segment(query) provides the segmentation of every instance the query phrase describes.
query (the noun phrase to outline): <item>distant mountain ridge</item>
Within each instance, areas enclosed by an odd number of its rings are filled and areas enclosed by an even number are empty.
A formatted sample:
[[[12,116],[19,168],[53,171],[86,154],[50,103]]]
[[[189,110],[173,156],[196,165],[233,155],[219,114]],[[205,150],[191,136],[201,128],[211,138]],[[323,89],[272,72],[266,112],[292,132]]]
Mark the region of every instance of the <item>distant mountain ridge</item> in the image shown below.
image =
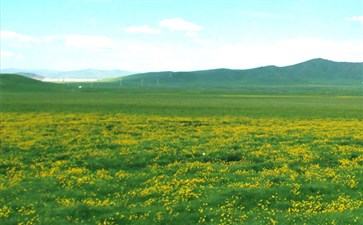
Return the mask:
[[[17,73],[17,74],[30,78],[38,80],[44,80],[45,78],[45,77],[32,73],[24,72],[21,72]]]
[[[120,88],[118,87],[201,87],[205,88],[214,87],[223,88],[243,86],[270,85],[346,85],[362,86],[363,78],[363,62],[336,62],[324,59],[319,58],[292,65],[283,67],[271,66],[265,66],[256,68],[241,70],[223,69],[225,68],[207,70],[183,72],[176,72],[168,71],[143,73],[127,75],[132,72],[117,70],[101,70],[91,69],[75,71],[56,71],[38,70],[31,73],[27,70],[20,70],[25,72],[16,72],[16,69],[2,70],[2,72],[15,73],[38,80],[45,80],[51,78],[56,79],[53,81],[67,81],[67,79],[86,79],[101,80],[101,82],[94,83],[92,87]]]
[[[344,84],[349,85],[362,83],[363,73],[363,63],[341,62],[336,62],[324,59],[319,58],[288,66],[283,67],[271,66],[267,66],[243,70],[219,69],[184,72],[177,72],[167,71],[136,74],[111,80],[114,82],[122,82],[122,85],[137,86],[158,86],[181,87],[185,86],[206,87],[210,86],[217,87],[239,86],[248,85],[278,85],[301,84],[324,84],[328,85],[335,84]]]
[[[32,78],[39,77],[35,79],[43,77],[43,79],[53,81],[51,80],[59,81],[73,79],[90,79],[97,80],[111,78],[119,77],[128,75],[133,74],[133,72],[121,70],[108,70],[92,69],[88,69],[69,71],[65,71],[43,70],[37,70],[17,69],[2,69],[0,73],[9,74],[20,74]],[[27,74],[32,74],[35,76],[27,76]]]

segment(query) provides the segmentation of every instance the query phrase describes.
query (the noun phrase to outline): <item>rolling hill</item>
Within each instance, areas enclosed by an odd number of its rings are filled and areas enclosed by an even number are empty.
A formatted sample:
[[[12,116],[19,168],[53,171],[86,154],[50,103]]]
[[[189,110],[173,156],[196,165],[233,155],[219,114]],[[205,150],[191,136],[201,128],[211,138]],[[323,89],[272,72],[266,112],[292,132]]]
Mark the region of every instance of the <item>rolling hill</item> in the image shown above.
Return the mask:
[[[103,80],[98,82],[78,82],[65,85],[43,82],[12,74],[2,74],[0,77],[0,91],[39,91],[77,89],[80,84],[86,91],[95,90],[95,88],[118,89],[122,88],[141,89],[165,88],[214,90],[215,89],[226,91],[238,91],[246,93],[302,93],[357,94],[362,95],[363,67],[363,63],[340,62],[336,62],[323,59],[314,59],[287,67],[267,66],[244,70],[218,69],[200,71],[180,72],[173,72],[169,71],[144,73]]]
[[[66,90],[65,86],[61,84],[50,83],[48,82],[44,82],[24,76],[25,75],[13,74],[1,74],[0,77],[0,91],[3,92],[41,92],[58,91],[62,91]]]
[[[361,85],[363,73],[363,63],[336,62],[318,58],[297,64],[284,67],[268,66],[244,70],[218,69],[211,70],[184,72],[173,72],[169,71],[159,72],[152,72],[132,75],[111,80],[111,82],[124,86],[136,86],[153,87],[157,86],[170,87],[226,87],[237,86],[260,85]]]

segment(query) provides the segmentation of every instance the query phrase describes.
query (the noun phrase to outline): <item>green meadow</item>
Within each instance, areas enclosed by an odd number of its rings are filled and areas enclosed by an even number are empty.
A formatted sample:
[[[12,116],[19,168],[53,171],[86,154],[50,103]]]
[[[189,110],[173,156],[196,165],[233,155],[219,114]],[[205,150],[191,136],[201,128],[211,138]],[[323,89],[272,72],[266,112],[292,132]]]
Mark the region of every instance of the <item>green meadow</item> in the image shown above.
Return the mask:
[[[75,83],[63,84],[42,83],[20,77],[15,80],[12,76],[10,81],[4,77],[2,81],[1,104],[1,112],[61,112],[96,113],[117,113],[174,116],[246,116],[255,118],[259,117],[306,118],[362,118],[363,87],[355,85],[288,85],[282,86],[268,85],[246,86],[226,88],[200,88],[186,87],[182,88],[148,87],[139,87],[135,86],[127,87],[115,86],[114,82]]]
[[[254,85],[227,88],[165,87],[122,87],[112,83],[47,84],[19,77],[0,76],[1,146],[0,177],[0,224],[358,224],[363,223],[363,99],[361,86],[346,85],[314,86],[310,85],[284,86]]]

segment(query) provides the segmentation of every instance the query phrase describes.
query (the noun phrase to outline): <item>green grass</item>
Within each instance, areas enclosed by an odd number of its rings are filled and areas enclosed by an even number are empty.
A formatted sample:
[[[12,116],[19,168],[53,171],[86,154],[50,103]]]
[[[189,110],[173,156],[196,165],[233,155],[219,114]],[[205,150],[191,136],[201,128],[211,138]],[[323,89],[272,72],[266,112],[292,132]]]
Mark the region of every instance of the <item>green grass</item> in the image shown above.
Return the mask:
[[[362,140],[363,100],[359,87],[343,86],[261,86],[227,89],[143,88],[97,87],[96,82],[91,89],[90,83],[58,85],[43,83],[18,77],[0,77],[1,148],[0,175],[0,224],[32,223],[39,224],[197,224],[274,224],[274,220],[281,224],[362,224],[363,174],[363,144]]]
[[[316,223],[320,224],[345,223],[358,225],[361,221],[363,166],[360,119],[328,118],[319,119],[281,118],[217,117],[178,117],[101,113],[12,113],[2,113],[1,133],[2,139],[0,177],[0,221],[2,225],[30,221],[43,224],[95,224],[105,222],[119,224],[196,224],[204,218],[208,224],[242,224],[272,224],[275,220],[282,224]]]
[[[64,85],[57,84],[51,83],[46,83],[19,75],[13,74],[0,74],[0,93],[6,93],[10,92],[15,93],[24,93],[31,92],[29,93],[38,92],[44,93],[49,92],[59,92],[66,91]]]
[[[244,116],[257,118],[262,117],[303,118],[335,118],[339,117],[350,118],[362,118],[363,96],[363,88],[354,86],[325,85],[263,86],[232,87],[227,89],[217,88],[204,89],[200,88],[149,88],[145,87],[133,88],[118,87],[106,82],[57,84],[45,83],[16,75],[0,75],[0,112],[52,112],[62,113],[77,112],[86,113],[99,112],[153,115],[174,116]]]
[[[187,116],[233,116],[266,117],[319,118],[329,117],[362,118],[362,104],[363,100],[362,96],[341,96],[307,95],[274,95],[262,94],[261,95],[232,92],[185,91],[168,89],[160,90],[112,90],[90,89],[77,90],[65,92],[3,92],[1,95],[1,111],[8,112],[97,112],[137,114],[178,116],[182,115]]]

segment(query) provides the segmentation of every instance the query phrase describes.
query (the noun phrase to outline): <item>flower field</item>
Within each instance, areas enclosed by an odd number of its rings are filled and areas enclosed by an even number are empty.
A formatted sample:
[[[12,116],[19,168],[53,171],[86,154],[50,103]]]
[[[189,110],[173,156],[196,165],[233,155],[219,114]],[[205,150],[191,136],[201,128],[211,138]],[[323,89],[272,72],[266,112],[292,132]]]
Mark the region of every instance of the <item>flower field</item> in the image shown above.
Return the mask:
[[[152,116],[97,113],[17,113],[7,112],[1,114],[0,211],[0,224],[244,224],[363,224],[363,125],[360,119],[329,118],[313,119],[254,118],[233,116],[209,117]]]

